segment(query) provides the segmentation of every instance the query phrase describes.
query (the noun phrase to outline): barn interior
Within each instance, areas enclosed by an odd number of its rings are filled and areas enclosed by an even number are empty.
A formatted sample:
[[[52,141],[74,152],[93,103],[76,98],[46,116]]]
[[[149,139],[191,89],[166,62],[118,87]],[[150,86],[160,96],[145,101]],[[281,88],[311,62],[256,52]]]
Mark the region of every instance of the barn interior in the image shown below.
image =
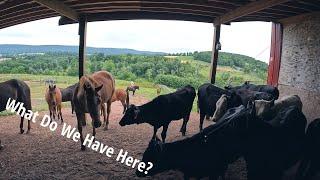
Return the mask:
[[[279,87],[282,96],[292,94],[296,94],[300,96],[304,104],[303,110],[309,121],[320,116],[320,82],[319,78],[320,72],[320,49],[319,51],[320,38],[318,34],[320,27],[320,1],[316,0],[243,0],[239,1],[229,0],[224,1],[218,0],[201,0],[197,1],[189,0],[146,0],[142,1],[132,0],[121,1],[85,0],[2,0],[0,4],[1,19],[0,20],[0,29],[28,22],[47,18],[60,16],[59,25],[64,25],[74,23],[79,23],[79,77],[83,76],[86,50],[86,32],[87,22],[101,21],[122,20],[144,19],[194,21],[214,24],[214,29],[213,46],[210,79],[214,84],[218,58],[221,24],[229,25],[233,22],[260,21],[273,22],[271,48],[267,83]]]

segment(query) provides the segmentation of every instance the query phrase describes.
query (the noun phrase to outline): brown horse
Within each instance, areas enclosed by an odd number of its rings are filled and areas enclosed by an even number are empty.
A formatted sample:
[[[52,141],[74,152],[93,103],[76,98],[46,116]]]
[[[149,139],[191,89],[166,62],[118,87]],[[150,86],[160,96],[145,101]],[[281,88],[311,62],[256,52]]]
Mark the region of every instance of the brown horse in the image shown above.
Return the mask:
[[[122,89],[116,89],[112,97],[112,98],[111,102],[120,101],[122,104],[124,109],[123,110],[123,114],[124,114],[129,105],[129,92]]]
[[[46,101],[48,104],[48,106],[50,114],[51,121],[57,117],[59,121],[59,118],[63,124],[62,112],[61,114],[62,101],[62,97],[60,89],[54,85],[52,85],[50,84],[46,91],[45,97]]]
[[[13,99],[24,104],[24,108],[26,108],[26,110],[32,110],[31,102],[30,89],[28,85],[24,82],[19,80],[13,79],[0,83],[0,112],[5,110],[6,108],[6,104],[9,98]],[[20,131],[21,135],[24,131],[23,126],[24,117],[21,117],[20,127]],[[29,132],[31,128],[29,119],[28,122],[28,128],[27,133]]]
[[[85,151],[85,147],[83,144],[82,126],[86,126],[85,113],[89,113],[92,119],[93,135],[94,137],[96,133],[95,128],[101,127],[100,115],[99,113],[101,109],[104,117],[104,122],[105,130],[109,129],[108,128],[110,111],[111,111],[111,101],[113,94],[115,90],[115,82],[112,76],[109,72],[104,71],[100,71],[90,75],[92,76],[86,75],[81,77],[77,86],[74,91],[73,100],[75,110],[77,118],[78,130],[80,134],[81,144],[81,149]]]

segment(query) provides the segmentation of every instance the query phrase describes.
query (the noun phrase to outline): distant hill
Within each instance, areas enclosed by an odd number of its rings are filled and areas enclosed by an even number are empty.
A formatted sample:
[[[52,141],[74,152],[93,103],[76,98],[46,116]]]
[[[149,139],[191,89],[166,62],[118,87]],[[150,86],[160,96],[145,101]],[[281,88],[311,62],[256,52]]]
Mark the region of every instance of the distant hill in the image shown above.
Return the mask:
[[[78,52],[78,46],[74,46],[54,45],[31,45],[9,44],[0,44],[0,54],[5,55],[11,55],[27,53],[47,53],[51,52],[60,53],[72,53],[77,54]],[[159,52],[141,51],[132,49],[112,48],[105,48],[87,47],[86,52],[87,50],[87,54],[104,53],[102,54],[109,55],[131,54],[142,55],[163,55],[167,53]]]
[[[223,52],[219,52],[218,63],[218,65],[223,66],[228,66],[234,68],[239,68],[243,70],[248,72],[253,71],[266,71],[268,66],[268,64],[264,62],[260,61],[248,56],[238,54]],[[206,62],[210,63],[211,61],[211,55],[212,55],[211,51],[206,51],[204,52],[195,52],[192,54],[195,60],[203,61]]]

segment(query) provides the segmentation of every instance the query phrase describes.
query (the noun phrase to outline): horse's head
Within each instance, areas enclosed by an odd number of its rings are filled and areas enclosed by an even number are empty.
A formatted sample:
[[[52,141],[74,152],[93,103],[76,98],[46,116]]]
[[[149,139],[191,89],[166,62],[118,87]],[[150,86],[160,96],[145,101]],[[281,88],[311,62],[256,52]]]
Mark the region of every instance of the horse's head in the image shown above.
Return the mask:
[[[95,128],[97,128],[101,126],[100,115],[101,102],[101,98],[98,92],[102,89],[103,85],[95,86],[92,82],[88,81],[87,81],[85,82],[84,82],[82,87],[83,89],[87,104],[87,108],[89,112],[94,124],[93,124]]]
[[[120,121],[120,123],[119,121],[120,126],[130,125],[136,123],[138,123],[138,118],[140,111],[138,107],[132,104],[132,105],[129,106],[124,115]]]
[[[56,85],[49,84],[48,90],[49,88],[48,92],[50,99],[51,103],[50,101],[51,105],[56,106],[57,102],[56,97]]]
[[[164,170],[164,168],[162,168],[160,160],[161,160],[161,155],[163,148],[163,143],[157,138],[155,138],[150,141],[148,146],[143,155],[142,162],[146,163],[146,167],[149,167],[150,163],[152,163],[152,168],[148,170],[148,172],[145,171],[143,172],[136,170],[136,175],[139,177],[151,176]]]

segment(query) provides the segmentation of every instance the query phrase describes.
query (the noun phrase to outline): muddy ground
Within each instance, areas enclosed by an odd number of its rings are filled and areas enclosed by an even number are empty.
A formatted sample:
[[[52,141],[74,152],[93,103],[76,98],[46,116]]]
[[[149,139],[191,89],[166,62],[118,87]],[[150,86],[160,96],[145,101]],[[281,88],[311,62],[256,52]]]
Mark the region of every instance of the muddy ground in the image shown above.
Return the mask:
[[[0,138],[5,147],[0,153],[0,179],[100,179],[138,179],[134,173],[136,169],[133,169],[116,161],[116,154],[111,158],[89,149],[85,151],[80,151],[80,142],[78,143],[60,135],[62,126],[61,124],[56,131],[52,132],[47,128],[40,126],[39,123],[32,123],[31,133],[27,134],[19,134],[19,118],[17,115],[0,117]],[[115,152],[119,152],[119,149],[127,150],[130,156],[138,159],[142,159],[142,154],[147,146],[152,134],[152,127],[147,124],[135,125],[120,127],[118,123],[122,116],[122,105],[118,102],[112,103],[112,110],[110,118],[109,130],[105,131],[101,128],[97,129],[96,139],[104,144],[116,148]],[[246,179],[246,171],[243,159],[238,161],[229,166],[227,173],[227,180],[235,180]],[[170,124],[166,140],[169,142],[184,138],[179,131],[183,121],[175,121]],[[191,136],[199,131],[199,118],[197,113],[192,113],[190,120],[187,127],[187,137]],[[183,179],[182,173],[175,171],[169,171],[150,177],[142,179]],[[71,114],[71,109],[65,108],[63,112],[64,119],[66,123],[76,127],[76,116]],[[148,101],[141,97],[133,97],[131,101],[135,104],[141,104]],[[88,125],[84,130],[84,136],[88,133],[92,133],[92,128]],[[41,120],[42,116],[48,112],[41,112],[39,120]],[[211,122],[205,121],[205,127],[211,124]],[[91,122],[89,117],[87,122]],[[158,133],[160,136],[161,128]]]

